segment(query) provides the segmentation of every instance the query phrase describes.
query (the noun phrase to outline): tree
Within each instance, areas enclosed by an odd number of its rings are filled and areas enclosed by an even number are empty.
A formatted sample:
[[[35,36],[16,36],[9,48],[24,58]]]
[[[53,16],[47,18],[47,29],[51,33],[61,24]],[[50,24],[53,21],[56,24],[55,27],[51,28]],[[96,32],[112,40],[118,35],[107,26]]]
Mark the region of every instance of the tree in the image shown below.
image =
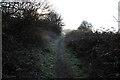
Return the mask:
[[[32,41],[37,42],[41,42],[39,41],[34,41],[35,40],[39,40],[41,38],[40,35],[43,29],[44,30],[45,30],[53,32],[58,35],[59,34],[61,34],[61,30],[62,22],[61,16],[53,10],[47,2],[34,3],[32,2],[2,2],[0,3],[1,5],[1,9],[0,9],[2,12],[2,17],[3,21],[2,19],[3,24],[2,25],[3,29],[3,33],[7,35],[11,35],[15,37],[20,38],[21,41],[26,42],[30,42],[31,44],[31,41],[34,42]],[[39,9],[41,10],[41,13],[37,13],[38,8]]]
[[[77,28],[80,30],[88,31],[92,31],[92,26],[93,28],[92,24],[87,22],[88,21],[83,21],[79,27]]]
[[[0,9],[2,13],[2,52],[3,60],[2,58],[3,63],[2,61],[3,64],[8,64],[7,62],[13,63],[22,69],[23,69],[22,72],[26,73],[26,74],[31,76],[32,74],[30,73],[38,70],[36,69],[35,71],[34,67],[34,64],[37,59],[37,57],[33,55],[41,54],[40,53],[42,52],[41,50],[46,48],[52,38],[56,38],[56,34],[57,35],[61,33],[61,28],[62,20],[59,14],[58,14],[45,2],[41,3],[23,2],[1,2],[0,5]],[[12,74],[12,71],[8,69],[4,67],[6,67],[6,65],[4,66],[3,75],[7,75],[8,70],[10,74]],[[34,52],[32,52],[34,48],[36,50],[38,47],[39,49],[39,53]],[[41,13],[37,13],[38,8],[39,9],[41,9]],[[21,73],[20,75],[18,70],[17,72],[18,74],[19,76],[23,75]],[[30,60],[30,59],[28,58],[32,57],[35,58]],[[30,62],[30,64],[26,64],[29,62]],[[37,73],[36,71],[35,76]],[[29,51],[31,52],[26,52]],[[21,64],[16,64],[19,63]],[[13,66],[12,63],[11,65]],[[16,71],[13,71],[14,72],[16,72]],[[28,60],[30,61],[27,61]],[[27,67],[28,66],[30,67]],[[29,73],[31,74],[28,74]],[[34,74],[33,75],[34,77]]]
[[[54,32],[59,35],[61,34],[61,29],[63,28],[61,28],[64,24],[62,21],[61,15],[60,15],[54,11],[53,11],[46,17],[48,18],[46,18],[49,23],[48,27],[49,26],[48,28],[53,32]]]

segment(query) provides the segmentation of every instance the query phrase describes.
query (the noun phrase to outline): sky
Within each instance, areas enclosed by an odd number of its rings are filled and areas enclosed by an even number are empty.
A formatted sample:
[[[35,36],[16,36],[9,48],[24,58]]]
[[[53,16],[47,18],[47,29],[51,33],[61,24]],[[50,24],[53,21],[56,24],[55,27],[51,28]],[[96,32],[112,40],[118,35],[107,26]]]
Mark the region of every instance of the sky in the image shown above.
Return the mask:
[[[64,25],[63,29],[77,29],[79,27],[83,20],[85,20],[92,24],[95,30],[96,29],[97,29],[101,27],[105,27],[106,29],[112,27],[116,28],[117,30],[118,28],[118,24],[114,18],[113,17],[114,15],[117,19],[118,17],[118,1],[120,1],[120,0],[49,0],[53,5],[53,6],[58,13],[60,13],[63,19],[64,24],[65,22],[65,27]]]
[[[57,12],[60,13],[63,19],[63,21],[65,24],[65,26],[63,26],[63,29],[77,29],[79,27],[83,20],[85,20],[90,23],[92,24],[94,29],[97,29],[101,27],[105,27],[107,29],[111,27],[114,27],[117,31],[118,27],[118,24],[114,18],[113,17],[114,15],[117,19],[118,17],[118,1],[120,1],[120,0],[45,0],[47,1],[51,2],[50,3]],[[41,1],[39,0],[34,0],[37,1]],[[19,0],[15,0],[17,1],[19,1]],[[14,0],[12,0],[14,1],[16,1]],[[24,1],[26,0],[22,0]]]

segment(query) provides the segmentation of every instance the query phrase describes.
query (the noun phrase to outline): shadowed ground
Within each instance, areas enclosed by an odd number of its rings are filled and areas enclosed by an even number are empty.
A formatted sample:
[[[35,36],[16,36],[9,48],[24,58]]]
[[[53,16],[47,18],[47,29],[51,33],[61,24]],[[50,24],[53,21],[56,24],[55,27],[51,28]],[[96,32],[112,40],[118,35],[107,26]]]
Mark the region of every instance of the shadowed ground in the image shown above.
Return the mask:
[[[67,66],[67,63],[64,58],[64,39],[60,37],[57,41],[56,48],[57,46],[56,55],[56,77],[59,78],[67,78],[72,77],[70,76],[71,74],[68,64]]]

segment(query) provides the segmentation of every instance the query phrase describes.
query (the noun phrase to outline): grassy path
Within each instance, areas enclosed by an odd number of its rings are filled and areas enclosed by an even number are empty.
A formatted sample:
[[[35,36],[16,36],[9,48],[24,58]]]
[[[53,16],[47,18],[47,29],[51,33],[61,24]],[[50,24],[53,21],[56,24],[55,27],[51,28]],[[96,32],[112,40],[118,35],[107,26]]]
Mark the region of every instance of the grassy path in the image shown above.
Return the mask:
[[[39,61],[35,63],[40,64],[40,67],[38,71],[40,71],[38,77],[41,76],[41,78],[79,78],[80,76],[79,71],[80,73],[80,70],[78,66],[76,65],[79,65],[80,62],[78,60],[73,54],[72,52],[65,48],[64,43],[64,37],[59,37],[58,39],[52,42],[49,46],[50,52],[46,52],[44,51],[40,56],[40,61]]]
[[[66,54],[65,51],[64,43],[64,39],[65,38],[61,37],[56,41],[56,68],[55,69],[56,73],[56,77],[59,78],[69,78],[74,77],[75,73],[73,70],[72,66],[73,66],[66,57],[68,57],[64,55]]]
[[[56,51],[56,77],[59,78],[63,78],[67,77],[67,73],[66,69],[67,69],[66,61],[64,59],[63,55],[64,53],[63,40],[62,38],[59,38],[56,44],[56,48],[57,46]]]

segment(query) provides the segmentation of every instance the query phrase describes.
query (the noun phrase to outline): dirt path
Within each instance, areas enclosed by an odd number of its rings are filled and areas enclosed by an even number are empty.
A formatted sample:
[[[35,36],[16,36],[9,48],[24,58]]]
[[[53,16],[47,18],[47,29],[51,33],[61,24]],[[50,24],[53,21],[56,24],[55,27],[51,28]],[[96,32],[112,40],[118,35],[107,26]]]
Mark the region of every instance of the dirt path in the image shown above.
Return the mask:
[[[63,44],[64,40],[61,36],[57,41],[56,44],[57,49],[56,47],[57,51],[56,49],[56,77],[59,78],[69,78],[70,75],[69,68],[67,65],[67,63],[64,58],[64,42]]]

